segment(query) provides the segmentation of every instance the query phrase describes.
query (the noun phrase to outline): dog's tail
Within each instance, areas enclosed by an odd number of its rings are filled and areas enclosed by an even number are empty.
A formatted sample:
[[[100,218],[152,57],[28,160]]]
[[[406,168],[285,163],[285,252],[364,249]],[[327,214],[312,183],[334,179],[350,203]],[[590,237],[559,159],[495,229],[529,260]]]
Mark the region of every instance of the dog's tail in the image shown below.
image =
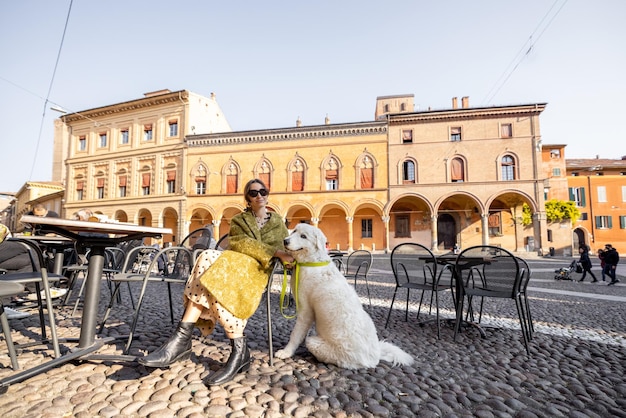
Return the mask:
[[[397,346],[384,340],[379,340],[380,352],[380,359],[392,363],[393,366],[404,365],[408,366],[414,364],[414,358],[410,355]]]

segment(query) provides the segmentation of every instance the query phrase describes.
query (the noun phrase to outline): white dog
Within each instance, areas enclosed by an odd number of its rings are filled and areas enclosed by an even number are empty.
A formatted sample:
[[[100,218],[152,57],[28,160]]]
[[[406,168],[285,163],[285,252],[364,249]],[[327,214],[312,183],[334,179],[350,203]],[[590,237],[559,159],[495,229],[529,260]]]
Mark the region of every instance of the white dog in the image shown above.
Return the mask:
[[[276,352],[276,357],[283,359],[291,357],[306,337],[306,348],[321,362],[334,364],[343,368],[351,369],[375,367],[381,359],[390,362],[394,365],[410,365],[415,361],[410,355],[391,343],[378,340],[376,328],[371,318],[363,309],[361,303],[355,290],[331,261],[325,248],[326,238],[321,230],[308,224],[300,223],[284,241],[286,250],[296,259],[299,271],[299,280],[297,298],[297,319],[286,347]],[[314,324],[316,333],[307,336],[308,332]],[[307,262],[317,264],[313,266],[307,266]],[[320,266],[320,262],[329,262]]]

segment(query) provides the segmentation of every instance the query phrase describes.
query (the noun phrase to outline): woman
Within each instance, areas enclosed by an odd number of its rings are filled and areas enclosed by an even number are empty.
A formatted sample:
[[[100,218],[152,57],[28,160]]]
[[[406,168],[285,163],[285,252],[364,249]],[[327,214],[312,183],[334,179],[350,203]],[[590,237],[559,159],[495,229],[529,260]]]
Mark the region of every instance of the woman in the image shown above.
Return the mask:
[[[601,268],[601,273],[602,281],[606,281],[606,274],[605,269],[606,267],[604,250],[602,249],[598,249],[597,252],[598,259],[600,260]]]
[[[289,265],[295,261],[284,249],[283,240],[289,234],[281,215],[267,210],[269,190],[260,179],[252,179],[244,186],[244,195],[247,205],[246,210],[231,219],[229,234],[229,249],[222,253],[212,250],[202,252],[196,262],[184,292],[185,311],[176,331],[164,345],[149,355],[138,360],[141,364],[151,367],[168,367],[176,361],[189,358],[191,353],[191,339],[194,326],[198,326],[204,336],[211,334],[216,322],[220,323],[231,342],[232,351],[226,365],[220,370],[204,379],[206,385],[217,385],[228,382],[237,374],[249,368],[250,356],[244,333],[247,320],[256,311],[268,280],[272,258],[279,258],[283,264]]]
[[[592,284],[598,281],[595,276],[593,272],[591,271],[592,263],[589,256],[588,249],[586,246],[581,246],[579,249],[580,257],[579,262],[583,270],[583,274],[579,282],[583,282],[585,278],[587,273],[589,273],[593,279]]]

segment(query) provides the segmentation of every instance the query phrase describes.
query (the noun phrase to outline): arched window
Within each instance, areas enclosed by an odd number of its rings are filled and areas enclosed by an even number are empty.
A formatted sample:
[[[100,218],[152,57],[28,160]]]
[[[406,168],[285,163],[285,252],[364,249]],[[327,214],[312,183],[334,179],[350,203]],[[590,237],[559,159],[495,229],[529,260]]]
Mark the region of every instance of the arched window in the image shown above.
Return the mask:
[[[404,160],[402,167],[402,184],[415,184],[416,175],[415,174],[415,163],[411,160]]]
[[[298,157],[292,164],[290,169],[291,175],[291,191],[304,191],[305,173],[305,165],[303,161]]]
[[[325,190],[339,190],[339,165],[335,157],[330,157],[327,161],[324,167]]]
[[[255,176],[264,182],[264,183],[269,190],[271,190],[271,179],[272,167],[269,161],[264,157],[257,165],[255,168]]]
[[[198,195],[202,195],[206,194],[207,190],[207,169],[204,165],[200,164],[195,171],[194,176],[195,186],[195,193]]]
[[[374,188],[374,161],[370,156],[366,155],[362,159],[359,165],[359,169],[360,189],[370,189]]]
[[[501,165],[501,180],[506,181],[515,180],[515,161],[513,157],[509,155],[502,156]]]
[[[232,160],[227,167],[226,174],[226,194],[236,194],[238,189],[238,177],[239,171],[237,166]]]
[[[460,158],[454,158],[451,162],[450,168],[451,172],[451,182],[465,182],[465,172],[464,161]]]

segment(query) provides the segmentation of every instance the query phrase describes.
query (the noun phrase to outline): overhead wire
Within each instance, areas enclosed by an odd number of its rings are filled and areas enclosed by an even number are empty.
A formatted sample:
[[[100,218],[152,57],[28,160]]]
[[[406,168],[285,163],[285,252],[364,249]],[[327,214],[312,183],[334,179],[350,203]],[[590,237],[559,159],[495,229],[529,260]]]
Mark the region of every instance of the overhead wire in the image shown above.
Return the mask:
[[[54,68],[49,86],[46,97],[44,101],[43,110],[39,131],[37,142],[35,150],[33,157],[33,161],[30,173],[28,178],[32,179],[37,160],[44,124],[45,122],[46,110],[48,106],[50,96],[54,82],[62,50],[72,8],[73,0],[70,0],[70,2],[62,36],[61,41],[57,55]]]
[[[565,0],[543,28],[533,42],[533,37],[535,34],[542,26],[555,7],[561,0],[555,0],[552,5],[535,28],[527,40],[522,46],[518,52],[494,85],[487,94],[486,99],[482,100],[484,105],[489,105],[495,97],[504,86],[522,62],[530,53],[539,40],[552,23],[568,1],[569,0]]]

